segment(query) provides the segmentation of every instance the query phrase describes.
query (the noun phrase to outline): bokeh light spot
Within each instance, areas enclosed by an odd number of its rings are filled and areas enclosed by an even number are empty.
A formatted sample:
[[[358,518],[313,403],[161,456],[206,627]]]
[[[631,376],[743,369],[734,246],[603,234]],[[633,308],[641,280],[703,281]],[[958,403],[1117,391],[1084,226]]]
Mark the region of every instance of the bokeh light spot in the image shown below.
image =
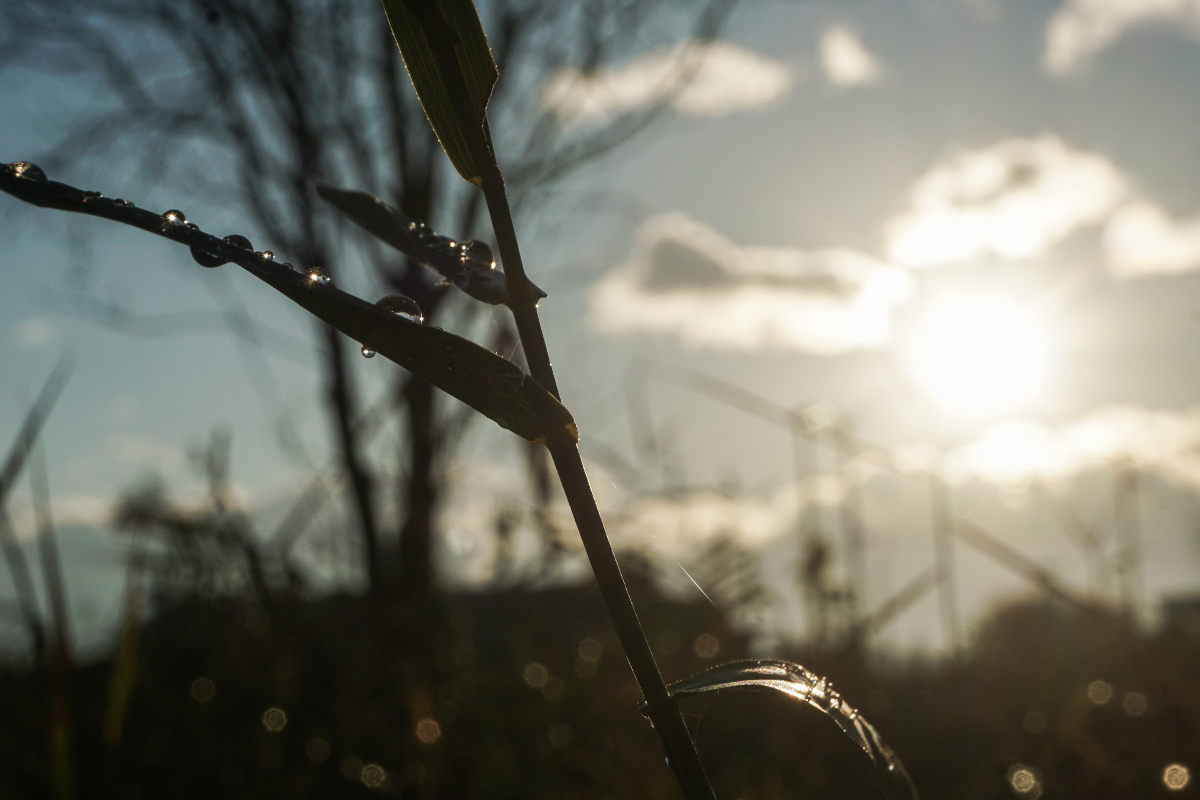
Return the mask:
[[[1145,713],[1148,707],[1148,702],[1146,696],[1139,692],[1128,692],[1123,699],[1123,708],[1128,715],[1136,717],[1141,716]]]
[[[369,788],[375,789],[383,786],[387,778],[387,773],[379,764],[370,763],[363,766],[360,774],[360,778],[363,784]]]
[[[1164,770],[1162,779],[1164,784],[1169,790],[1178,791],[1183,789],[1190,783],[1190,771],[1185,765],[1177,764],[1169,764]]]
[[[281,709],[277,707],[271,707],[266,710],[262,717],[262,725],[269,731],[273,733],[277,733],[283,730],[287,724],[287,717],[285,712]]]
[[[418,740],[424,744],[431,745],[437,742],[441,735],[441,731],[439,723],[435,720],[431,718],[424,718],[419,721],[416,726],[415,733]]]
[[[532,688],[536,688],[540,689],[546,685],[549,679],[549,675],[548,671],[542,664],[535,662],[530,662],[525,667],[523,671],[523,679],[526,684]]]
[[[209,703],[216,697],[216,688],[214,682],[206,677],[198,677],[191,683],[190,690],[190,695],[196,702],[203,703]]]
[[[1111,701],[1114,693],[1111,685],[1101,679],[1093,682],[1088,686],[1087,693],[1088,698],[1094,705],[1104,705]]]
[[[707,659],[712,659],[717,655],[720,649],[720,644],[716,637],[709,634],[702,634],[695,639],[694,646],[694,651],[700,658]]]

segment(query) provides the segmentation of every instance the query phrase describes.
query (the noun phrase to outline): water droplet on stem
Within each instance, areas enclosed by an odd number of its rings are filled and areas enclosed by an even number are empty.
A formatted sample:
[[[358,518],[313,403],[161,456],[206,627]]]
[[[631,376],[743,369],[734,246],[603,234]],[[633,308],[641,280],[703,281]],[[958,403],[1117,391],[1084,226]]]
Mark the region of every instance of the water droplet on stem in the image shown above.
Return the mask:
[[[329,274],[323,267],[313,267],[308,270],[307,275],[310,284],[321,286],[325,286],[333,283]]]
[[[376,352],[365,345],[363,345],[360,350],[361,354],[364,358],[371,358],[375,356]]]
[[[496,267],[494,257],[490,247],[484,242],[477,240],[472,240],[462,244],[460,248],[460,258],[465,266],[478,270],[490,270]]]
[[[18,161],[9,165],[14,174],[19,177],[40,182],[47,182],[48,178],[45,172],[37,165],[26,161]]]
[[[160,229],[164,232],[177,228],[181,228],[187,224],[187,219],[183,212],[173,209],[163,213],[161,218]]]

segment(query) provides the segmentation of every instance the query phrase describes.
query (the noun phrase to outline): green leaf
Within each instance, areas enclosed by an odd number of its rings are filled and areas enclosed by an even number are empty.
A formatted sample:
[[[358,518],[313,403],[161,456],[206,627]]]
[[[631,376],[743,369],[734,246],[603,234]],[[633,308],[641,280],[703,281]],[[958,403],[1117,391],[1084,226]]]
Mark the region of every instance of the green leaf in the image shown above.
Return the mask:
[[[483,127],[484,115],[498,72],[476,10],[471,0],[382,0],[385,12],[421,103],[433,129],[454,167],[464,179],[478,184],[488,164],[478,163],[491,152]]]

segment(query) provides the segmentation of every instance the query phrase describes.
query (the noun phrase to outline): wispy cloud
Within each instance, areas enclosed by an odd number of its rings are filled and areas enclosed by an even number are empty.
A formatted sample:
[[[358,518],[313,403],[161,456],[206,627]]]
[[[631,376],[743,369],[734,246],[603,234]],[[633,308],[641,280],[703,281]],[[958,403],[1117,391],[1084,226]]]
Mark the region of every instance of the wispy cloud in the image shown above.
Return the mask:
[[[993,426],[979,439],[952,454],[945,463],[949,474],[971,475],[997,483],[1013,483],[1036,479],[1061,479],[1088,469],[1105,468],[1121,461],[1156,472],[1175,483],[1200,489],[1200,407],[1183,410],[1155,410],[1133,405],[1122,405],[1102,409],[1078,420],[1053,428],[1025,422],[1007,421]]]
[[[647,220],[639,232],[630,261],[604,277],[593,289],[591,319],[598,329],[613,333],[645,332],[674,336],[688,345],[726,349],[786,348],[826,355],[883,345],[891,337],[891,311],[914,294],[914,279],[905,271],[852,251],[837,249],[810,251],[783,248],[739,247],[704,225],[680,214],[667,214]]]
[[[1200,0],[1067,0],[1051,18],[1046,26],[1043,68],[1051,75],[1062,76],[1077,70],[1131,29],[1150,23],[1165,23],[1175,30],[1182,30],[1193,36],[1200,34]]]
[[[867,49],[855,32],[843,26],[832,26],[823,32],[820,44],[820,63],[826,79],[838,86],[848,87],[859,86],[876,82],[883,76],[883,69],[880,63]]]
[[[1139,277],[1152,274],[1184,272],[1200,268],[1200,218],[1181,222],[1172,220],[1162,208],[1148,201],[1137,201],[1122,207],[1109,221],[1104,233],[1104,245],[1111,271],[1118,277]]]
[[[560,71],[548,80],[542,89],[542,102],[565,123],[575,125],[595,124],[623,112],[649,106],[669,100],[679,112],[693,116],[714,116],[766,106],[782,98],[792,85],[793,76],[788,66],[727,42],[715,41],[656,51],[619,66],[588,73],[572,68]]]
[[[1034,139],[1008,139],[986,148],[957,154],[939,162],[917,181],[910,195],[910,208],[887,223],[885,232],[890,258],[897,263],[913,266],[931,266],[991,255],[1009,258],[1027,258],[1039,255],[1080,227],[1101,223],[1127,194],[1126,181],[1121,172],[1103,155],[1072,149],[1055,136],[1045,135]]]

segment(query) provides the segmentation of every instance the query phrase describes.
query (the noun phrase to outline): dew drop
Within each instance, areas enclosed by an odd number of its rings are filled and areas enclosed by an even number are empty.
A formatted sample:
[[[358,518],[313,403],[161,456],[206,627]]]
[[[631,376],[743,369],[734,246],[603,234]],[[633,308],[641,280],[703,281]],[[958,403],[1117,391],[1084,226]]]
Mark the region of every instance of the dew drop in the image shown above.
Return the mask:
[[[424,241],[434,236],[434,232],[421,222],[414,221],[409,223],[408,230],[409,234],[419,241]]]
[[[313,267],[308,270],[307,275],[310,284],[322,286],[329,285],[332,281],[330,276],[324,268],[320,267]]]
[[[253,250],[253,247],[250,241],[245,237],[237,234],[224,237],[224,241],[230,244],[246,250]]]
[[[360,349],[361,355],[365,358],[371,358],[375,356],[376,353],[377,352],[364,345]]]
[[[131,201],[119,198],[116,198],[112,200],[113,205],[120,208],[128,208],[134,205]]]
[[[274,261],[275,256],[273,252],[268,250],[269,251],[262,251],[259,256],[265,261]]]
[[[458,248],[458,243],[450,237],[440,235],[436,235],[436,241],[437,245],[447,250],[454,250]]]
[[[103,197],[102,193],[95,191],[84,191],[83,194],[84,195],[83,202],[89,202],[93,200],[100,199]]]
[[[215,268],[227,263],[226,259],[215,253],[193,245],[190,250],[192,256],[195,261],[202,266],[208,268]]]
[[[404,295],[387,295],[375,303],[377,307],[387,312],[395,314],[415,323],[421,324],[424,320],[424,315],[416,301]]]
[[[189,222],[184,225],[186,230],[193,231],[198,231],[199,227],[193,223]]]
[[[22,161],[11,163],[10,167],[16,176],[40,182],[47,182],[48,178],[45,172],[38,166],[30,162]]]
[[[175,228],[182,228],[187,222],[186,216],[179,210],[172,209],[164,213],[161,218],[160,229],[165,232]]]
[[[494,257],[490,247],[484,242],[477,240],[472,240],[462,244],[460,248],[460,258],[464,265],[479,270],[490,270],[495,268]]]
[[[281,265],[286,269],[294,271],[295,269],[293,265],[289,262],[285,262]]]

